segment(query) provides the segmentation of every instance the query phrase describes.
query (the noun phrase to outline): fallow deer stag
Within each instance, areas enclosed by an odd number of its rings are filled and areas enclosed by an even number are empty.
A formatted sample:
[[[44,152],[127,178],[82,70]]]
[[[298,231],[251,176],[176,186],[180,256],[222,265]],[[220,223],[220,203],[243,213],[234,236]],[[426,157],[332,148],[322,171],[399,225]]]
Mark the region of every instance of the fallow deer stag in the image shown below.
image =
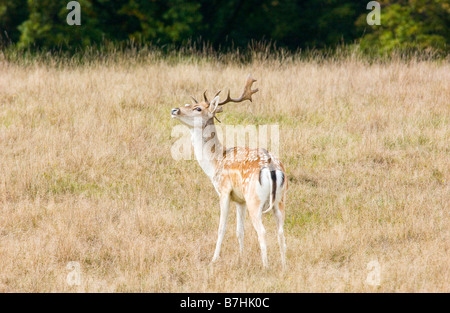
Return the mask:
[[[204,95],[204,101],[200,102],[192,98],[196,103],[171,110],[171,116],[189,127],[195,156],[204,172],[208,175],[220,197],[220,220],[218,232],[218,237],[212,262],[218,259],[225,231],[230,202],[235,202],[237,207],[237,226],[236,230],[241,256],[244,248],[244,222],[247,208],[254,227],[257,233],[261,251],[263,267],[268,266],[265,230],[262,221],[262,214],[272,211],[275,217],[283,271],[286,266],[285,254],[286,246],[283,228],[285,215],[284,209],[286,197],[287,183],[285,171],[282,163],[265,149],[242,147],[224,148],[217,137],[214,121],[216,114],[222,112],[222,105],[231,102],[239,103],[247,100],[252,101],[252,96],[258,89],[252,90],[252,84],[256,81],[249,74],[241,97],[236,99],[230,97],[230,90],[225,100],[219,101],[219,91],[212,100],[208,101],[205,90]]]

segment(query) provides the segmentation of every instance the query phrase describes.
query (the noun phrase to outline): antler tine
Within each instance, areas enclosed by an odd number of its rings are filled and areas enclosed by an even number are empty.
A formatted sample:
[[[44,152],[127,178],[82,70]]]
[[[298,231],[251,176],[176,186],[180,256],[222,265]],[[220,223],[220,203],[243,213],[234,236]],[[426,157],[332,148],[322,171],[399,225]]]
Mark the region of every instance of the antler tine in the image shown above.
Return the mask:
[[[228,90],[227,98],[223,101],[218,104],[219,105],[223,105],[229,102],[233,102],[237,103],[238,102],[242,102],[246,100],[252,101],[252,95],[260,90],[258,88],[253,90],[251,88],[253,83],[257,81],[256,79],[255,79],[249,74],[246,82],[244,88],[244,90],[240,98],[236,99],[231,98],[230,95],[230,90]]]
[[[192,95],[191,97],[194,101],[197,105],[198,103],[198,102]]]
[[[210,102],[207,98],[206,94],[207,90],[206,89],[203,95],[206,102],[207,103],[209,104]],[[219,93],[222,91],[220,90],[215,94],[214,98],[219,95]]]

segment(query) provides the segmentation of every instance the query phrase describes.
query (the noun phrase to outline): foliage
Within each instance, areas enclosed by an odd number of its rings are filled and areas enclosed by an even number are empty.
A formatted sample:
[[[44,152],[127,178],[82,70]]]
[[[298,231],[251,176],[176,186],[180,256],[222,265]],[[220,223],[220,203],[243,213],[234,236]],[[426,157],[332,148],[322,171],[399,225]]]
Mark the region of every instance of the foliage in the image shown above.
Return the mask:
[[[74,50],[108,42],[121,43],[150,43],[162,47],[166,45],[182,46],[193,42],[202,44],[207,43],[220,50],[232,47],[247,47],[251,41],[271,41],[280,46],[295,50],[299,48],[332,48],[342,44],[360,43],[363,50],[383,53],[398,50],[422,50],[430,48],[447,53],[450,39],[449,28],[450,5],[447,0],[401,0],[397,1],[381,0],[381,26],[369,26],[366,22],[367,11],[365,1],[347,0],[153,0],[80,0],[82,26],[70,26],[65,22],[69,10],[65,7],[69,1],[37,0],[0,0],[0,33],[4,43],[17,43],[18,48],[31,48]]]
[[[428,49],[432,49],[442,52],[448,50],[448,46],[450,42],[450,3],[446,0],[435,0],[431,1],[427,0],[405,0],[391,3],[393,1],[384,1],[381,16],[381,25],[370,27],[369,33],[362,38],[361,43],[362,50],[374,50],[380,53],[389,53],[395,50],[406,51],[419,51]],[[361,16],[358,22],[359,26],[365,24],[365,16]]]
[[[0,42],[3,37],[3,41],[10,42],[17,42],[20,36],[20,32],[17,28],[21,23],[27,19],[28,15],[28,9],[26,4],[27,0],[0,0]]]

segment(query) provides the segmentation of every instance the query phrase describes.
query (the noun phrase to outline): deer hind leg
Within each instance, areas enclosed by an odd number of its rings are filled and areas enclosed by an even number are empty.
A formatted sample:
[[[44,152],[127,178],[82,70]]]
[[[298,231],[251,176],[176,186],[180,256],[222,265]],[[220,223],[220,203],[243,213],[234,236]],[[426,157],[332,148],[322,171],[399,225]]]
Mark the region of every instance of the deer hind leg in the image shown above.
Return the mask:
[[[266,232],[262,222],[262,213],[264,204],[258,199],[256,193],[247,203],[247,205],[252,223],[257,233],[260,246],[263,265],[266,269],[268,267],[267,250],[265,235]]]
[[[240,256],[242,256],[244,249],[244,229],[246,210],[246,206],[247,205],[243,204],[236,203],[236,235],[238,239]]]
[[[229,209],[230,199],[230,195],[229,193],[225,193],[221,195],[220,200],[220,218],[218,232],[218,237],[214,254],[212,261],[213,262],[215,262],[218,258],[220,254],[221,245],[223,240],[226,228],[227,218]]]
[[[285,216],[284,209],[284,199],[279,202],[274,205],[273,215],[274,213],[277,228],[278,242],[280,250],[282,266],[283,271],[287,270],[286,269],[286,245],[284,233],[284,220]]]

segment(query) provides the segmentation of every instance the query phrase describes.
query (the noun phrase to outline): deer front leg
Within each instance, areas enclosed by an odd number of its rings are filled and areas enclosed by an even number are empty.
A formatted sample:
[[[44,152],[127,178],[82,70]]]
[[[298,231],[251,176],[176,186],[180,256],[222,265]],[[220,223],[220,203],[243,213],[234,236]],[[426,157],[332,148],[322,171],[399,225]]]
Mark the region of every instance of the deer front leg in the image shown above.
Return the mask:
[[[225,233],[228,213],[229,209],[230,199],[230,193],[226,193],[221,195],[220,202],[220,219],[218,231],[218,237],[214,254],[212,261],[212,263],[216,261],[218,259],[220,252],[221,246],[223,239]]]

